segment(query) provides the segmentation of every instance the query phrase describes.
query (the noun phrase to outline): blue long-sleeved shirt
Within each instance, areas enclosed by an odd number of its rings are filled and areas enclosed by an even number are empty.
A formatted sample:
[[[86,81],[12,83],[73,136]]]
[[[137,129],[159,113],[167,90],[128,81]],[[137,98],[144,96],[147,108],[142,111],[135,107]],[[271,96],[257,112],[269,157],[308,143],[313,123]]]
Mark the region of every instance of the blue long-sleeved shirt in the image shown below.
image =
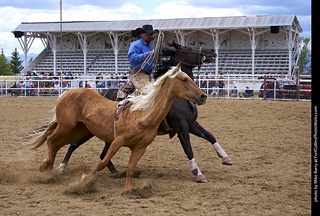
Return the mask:
[[[141,67],[141,65],[147,57],[148,56],[148,52],[153,50],[153,48],[149,43],[149,47],[143,38],[140,38],[139,40],[132,42],[129,48],[128,54],[128,58],[131,66],[132,67],[139,70]],[[154,58],[155,57],[152,57],[151,62],[149,61],[152,65],[146,64],[143,70],[149,72],[153,71],[152,70],[152,66]]]

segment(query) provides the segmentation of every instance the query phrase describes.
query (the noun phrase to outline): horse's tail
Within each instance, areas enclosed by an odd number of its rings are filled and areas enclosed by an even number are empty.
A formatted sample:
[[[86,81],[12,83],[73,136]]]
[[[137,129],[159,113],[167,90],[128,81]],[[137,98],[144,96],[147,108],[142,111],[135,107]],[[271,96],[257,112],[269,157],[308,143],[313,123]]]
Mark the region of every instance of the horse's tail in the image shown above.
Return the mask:
[[[51,122],[54,122],[56,118],[55,114],[54,114],[52,118],[46,120],[46,122],[41,126],[34,129],[25,136],[24,139],[30,139],[34,137],[36,135],[38,135],[43,132],[47,130],[48,126]],[[55,107],[49,112],[55,112]]]
[[[44,141],[45,143],[47,139],[47,133],[45,132],[52,130],[53,130],[57,127],[58,123],[56,119],[55,119],[50,122],[45,130],[41,130],[36,134],[40,134],[39,135],[31,144],[28,144],[28,146],[32,146],[31,150],[32,149],[36,149],[42,145],[43,145]]]
[[[25,139],[29,139],[38,134],[39,134],[44,131],[48,128],[48,124],[46,124],[42,126],[34,129],[27,135],[23,138]]]

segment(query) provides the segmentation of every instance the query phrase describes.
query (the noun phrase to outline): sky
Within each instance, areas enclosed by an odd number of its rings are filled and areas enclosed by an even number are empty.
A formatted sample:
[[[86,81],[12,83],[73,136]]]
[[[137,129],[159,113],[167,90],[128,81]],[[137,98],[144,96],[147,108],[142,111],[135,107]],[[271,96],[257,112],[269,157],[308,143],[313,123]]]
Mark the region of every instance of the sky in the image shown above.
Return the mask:
[[[212,0],[208,1],[202,0],[106,0],[62,0],[63,4],[63,21],[98,21],[121,20],[155,19],[178,18],[209,17],[243,16],[268,15],[296,15],[304,32],[300,36],[307,37],[311,37],[311,0]],[[22,22],[48,22],[52,21],[56,22],[60,21],[60,0],[0,0],[0,49],[3,48],[5,55],[10,56],[13,49],[18,48],[19,53],[24,54],[18,41],[11,32],[16,27]],[[36,38],[28,53],[40,53],[44,48],[42,42]]]

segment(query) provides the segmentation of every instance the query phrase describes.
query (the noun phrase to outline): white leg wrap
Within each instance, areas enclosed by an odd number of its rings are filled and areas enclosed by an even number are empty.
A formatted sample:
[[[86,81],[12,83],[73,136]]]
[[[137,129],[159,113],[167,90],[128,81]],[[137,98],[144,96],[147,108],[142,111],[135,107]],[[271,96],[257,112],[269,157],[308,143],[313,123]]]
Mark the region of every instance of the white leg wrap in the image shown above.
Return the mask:
[[[192,170],[197,167],[197,165],[194,158],[193,157],[190,161],[189,159],[189,163],[191,170]]]
[[[196,169],[198,170],[196,175],[199,174],[201,174],[201,172],[199,168],[196,163],[194,158],[193,157],[190,161],[189,159],[189,164],[192,172],[195,168]]]
[[[219,155],[223,157],[227,156],[225,152],[219,144],[218,142],[217,142],[213,144],[213,146],[216,151],[216,153],[217,151]]]

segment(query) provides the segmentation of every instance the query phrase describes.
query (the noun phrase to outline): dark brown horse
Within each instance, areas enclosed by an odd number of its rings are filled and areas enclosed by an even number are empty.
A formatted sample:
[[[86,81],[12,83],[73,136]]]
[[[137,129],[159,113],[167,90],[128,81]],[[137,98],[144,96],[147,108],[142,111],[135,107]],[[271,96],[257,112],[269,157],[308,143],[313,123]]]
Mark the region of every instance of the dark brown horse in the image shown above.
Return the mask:
[[[190,168],[192,172],[196,177],[196,182],[206,182],[206,178],[201,172],[195,161],[193,152],[190,141],[189,133],[191,133],[207,140],[212,144],[217,154],[222,160],[222,164],[227,165],[232,165],[232,161],[226,154],[212,134],[204,129],[196,120],[198,115],[198,111],[196,105],[187,101],[175,97],[171,108],[166,118],[166,128],[162,123],[157,131],[159,135],[169,134],[170,138],[177,134],[181,143],[185,153],[189,159]],[[181,62],[182,64],[181,69],[193,80],[193,74],[192,69],[201,66],[202,63],[208,63],[213,62],[216,55],[213,49],[197,48],[182,46],[173,42],[170,46],[170,48],[164,49],[162,52],[165,57],[161,59],[159,68],[155,78],[167,72],[170,66],[174,66]],[[88,140],[94,136],[90,134],[71,144],[63,161],[59,166],[60,170],[63,170],[67,164],[73,151]],[[111,100],[116,100],[118,89],[110,89],[102,92],[101,95]],[[103,159],[110,145],[110,144],[106,143],[105,147],[99,158]],[[117,171],[111,161],[107,166],[112,173],[116,173]]]

